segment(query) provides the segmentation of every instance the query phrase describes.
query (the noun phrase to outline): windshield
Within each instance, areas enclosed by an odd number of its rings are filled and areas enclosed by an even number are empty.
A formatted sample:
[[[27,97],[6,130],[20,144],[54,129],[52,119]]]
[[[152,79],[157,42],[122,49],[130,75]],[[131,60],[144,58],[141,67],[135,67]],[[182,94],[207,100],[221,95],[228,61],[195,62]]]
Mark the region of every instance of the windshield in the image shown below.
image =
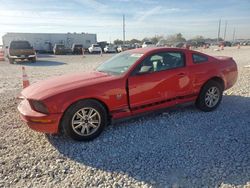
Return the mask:
[[[93,47],[101,47],[98,45],[93,45]]]
[[[97,69],[97,71],[104,72],[112,74],[119,75],[124,73],[140,58],[143,54],[138,53],[124,52],[117,55],[116,55],[110,59],[100,65]]]

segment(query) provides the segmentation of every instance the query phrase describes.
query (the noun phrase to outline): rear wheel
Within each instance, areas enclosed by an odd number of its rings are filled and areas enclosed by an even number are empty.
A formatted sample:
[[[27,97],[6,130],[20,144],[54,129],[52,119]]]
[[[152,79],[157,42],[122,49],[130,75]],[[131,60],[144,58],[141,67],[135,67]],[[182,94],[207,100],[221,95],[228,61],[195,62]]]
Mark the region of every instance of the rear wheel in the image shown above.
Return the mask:
[[[203,87],[196,102],[196,106],[201,110],[207,112],[211,111],[217,108],[221,102],[223,90],[223,86],[219,83],[215,81],[211,80],[212,81],[207,82]]]
[[[107,123],[107,113],[105,108],[98,101],[94,100],[90,99],[92,100],[83,100],[76,103],[71,106],[65,113],[62,122],[62,126],[66,134],[73,139],[79,141],[88,141],[92,140],[100,135],[104,128]]]

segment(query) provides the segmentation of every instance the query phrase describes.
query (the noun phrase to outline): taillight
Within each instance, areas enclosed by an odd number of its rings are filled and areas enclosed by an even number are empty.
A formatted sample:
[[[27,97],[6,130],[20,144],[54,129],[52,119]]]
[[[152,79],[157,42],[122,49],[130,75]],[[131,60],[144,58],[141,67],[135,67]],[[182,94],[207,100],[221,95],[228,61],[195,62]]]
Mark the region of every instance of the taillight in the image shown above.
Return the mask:
[[[28,99],[30,100],[28,100],[30,104],[33,109],[34,110],[38,112],[45,113],[43,114],[47,114],[49,113],[48,109],[44,103],[42,101],[34,100]]]

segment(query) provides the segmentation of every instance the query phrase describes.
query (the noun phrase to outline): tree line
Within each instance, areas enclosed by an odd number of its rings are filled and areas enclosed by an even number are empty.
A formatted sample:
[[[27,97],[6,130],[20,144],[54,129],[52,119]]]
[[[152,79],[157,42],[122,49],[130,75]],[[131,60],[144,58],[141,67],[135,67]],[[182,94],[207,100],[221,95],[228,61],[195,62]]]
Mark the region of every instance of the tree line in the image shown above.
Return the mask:
[[[187,40],[186,39],[181,33],[177,33],[177,34],[170,35],[166,37],[165,37],[162,35],[157,35],[153,37],[146,37],[141,40],[137,39],[133,39],[125,41],[125,44],[133,44],[137,43],[142,44],[143,42],[150,41],[155,44],[160,43],[165,43],[171,44],[183,42],[197,42],[197,43],[209,41],[211,42],[215,42],[217,41],[217,37],[216,39],[206,38],[200,35],[196,36],[191,39]],[[118,39],[114,40],[114,42],[115,45],[119,45],[123,44],[123,41]],[[221,38],[219,38],[219,41],[223,41],[223,39]]]

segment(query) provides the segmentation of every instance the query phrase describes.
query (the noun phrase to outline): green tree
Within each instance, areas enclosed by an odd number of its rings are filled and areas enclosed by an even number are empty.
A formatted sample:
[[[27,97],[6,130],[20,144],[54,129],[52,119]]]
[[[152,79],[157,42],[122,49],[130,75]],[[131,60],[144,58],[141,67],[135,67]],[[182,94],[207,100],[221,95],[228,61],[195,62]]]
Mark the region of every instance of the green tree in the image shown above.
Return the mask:
[[[118,39],[116,39],[116,41],[115,39],[113,43],[116,45],[120,45],[123,44],[123,41]]]
[[[131,39],[130,42],[130,44],[141,43],[141,41],[137,39]]]
[[[181,33],[177,33],[179,34],[170,35],[167,37],[167,41],[170,43],[172,43],[185,42],[186,40]]]

